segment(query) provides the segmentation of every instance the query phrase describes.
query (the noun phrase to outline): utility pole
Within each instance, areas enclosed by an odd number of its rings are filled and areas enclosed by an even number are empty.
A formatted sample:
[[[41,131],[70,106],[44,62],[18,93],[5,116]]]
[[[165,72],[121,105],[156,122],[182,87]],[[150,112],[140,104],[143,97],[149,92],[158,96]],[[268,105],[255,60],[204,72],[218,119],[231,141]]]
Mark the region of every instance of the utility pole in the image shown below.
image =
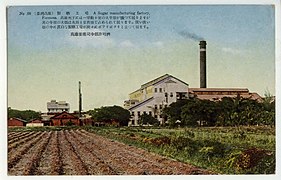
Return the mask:
[[[82,98],[81,87],[81,83],[79,80],[79,117],[81,117],[82,105]]]

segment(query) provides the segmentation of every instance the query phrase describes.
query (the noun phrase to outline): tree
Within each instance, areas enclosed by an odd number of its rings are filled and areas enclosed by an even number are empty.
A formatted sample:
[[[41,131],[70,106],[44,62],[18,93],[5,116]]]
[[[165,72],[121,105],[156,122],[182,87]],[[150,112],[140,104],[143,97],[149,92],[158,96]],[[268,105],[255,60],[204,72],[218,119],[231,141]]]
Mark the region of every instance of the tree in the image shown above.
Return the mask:
[[[140,124],[145,125],[159,125],[159,121],[155,118],[150,115],[149,115],[145,113],[141,115],[140,118]]]
[[[191,100],[184,106],[181,114],[182,120],[183,123],[188,126],[196,126],[199,122],[199,126],[202,126],[203,124],[209,126],[213,126],[216,124],[217,108],[216,103],[213,101],[196,99],[195,100]]]
[[[199,99],[191,99],[193,100],[189,100],[182,108],[181,115],[180,113],[181,119],[181,121],[182,125],[189,126],[198,126],[198,123],[199,121],[201,125],[201,120],[198,113],[199,113],[198,105]]]
[[[190,100],[179,100],[177,101],[172,103],[167,107],[165,107],[162,111],[162,115],[163,117],[167,117],[168,118],[168,122],[170,126],[175,126],[177,120],[181,121],[181,117],[182,107],[187,104],[187,102]]]
[[[130,118],[130,112],[127,110],[119,106],[109,106],[105,107],[97,108],[93,110],[89,110],[88,112],[92,117],[95,121],[104,122],[110,120],[118,120],[121,126],[127,126]]]
[[[8,107],[8,118],[18,118],[29,121],[29,120],[34,119],[41,119],[41,114],[42,113],[38,112],[31,110],[19,110],[13,109],[10,107]]]

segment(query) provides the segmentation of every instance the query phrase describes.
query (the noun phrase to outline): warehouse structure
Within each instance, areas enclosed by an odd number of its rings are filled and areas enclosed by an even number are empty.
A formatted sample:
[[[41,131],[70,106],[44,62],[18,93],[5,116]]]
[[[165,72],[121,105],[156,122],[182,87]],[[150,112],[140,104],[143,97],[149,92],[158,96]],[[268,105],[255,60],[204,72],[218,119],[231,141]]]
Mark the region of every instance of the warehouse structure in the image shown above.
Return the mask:
[[[159,120],[158,121],[162,124],[164,123],[164,119],[161,115],[161,110],[165,107],[178,100],[184,99],[188,98],[188,84],[181,80],[169,74],[164,75],[146,83],[140,86],[141,88],[129,94],[129,100],[124,101],[124,107],[130,111],[132,117],[129,123],[129,127],[130,125],[134,126],[139,124],[139,119],[142,114],[148,114]]]

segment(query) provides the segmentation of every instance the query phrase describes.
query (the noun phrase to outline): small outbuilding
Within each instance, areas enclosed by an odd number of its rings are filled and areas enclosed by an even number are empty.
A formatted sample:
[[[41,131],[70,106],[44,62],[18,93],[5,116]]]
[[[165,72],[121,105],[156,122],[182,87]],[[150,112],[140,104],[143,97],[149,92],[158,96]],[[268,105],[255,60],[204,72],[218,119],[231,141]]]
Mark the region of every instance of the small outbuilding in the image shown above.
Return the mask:
[[[64,126],[73,125],[80,126],[81,124],[81,123],[78,117],[75,116],[67,112],[64,112],[57,114],[50,118],[51,122],[51,125],[54,126]]]
[[[26,124],[26,126],[31,127],[37,127],[44,126],[44,124],[42,120],[40,119],[34,119],[30,121]]]
[[[26,126],[27,122],[28,121],[18,118],[12,118],[8,119],[8,127],[22,127]]]

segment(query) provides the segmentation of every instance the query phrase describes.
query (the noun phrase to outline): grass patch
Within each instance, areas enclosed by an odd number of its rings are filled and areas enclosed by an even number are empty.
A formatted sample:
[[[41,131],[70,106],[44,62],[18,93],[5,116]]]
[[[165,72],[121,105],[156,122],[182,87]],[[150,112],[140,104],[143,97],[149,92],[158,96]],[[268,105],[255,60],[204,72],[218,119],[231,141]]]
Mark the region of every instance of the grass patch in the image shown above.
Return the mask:
[[[106,127],[90,127],[86,129],[106,137],[156,153],[175,159],[179,161],[192,164],[222,174],[275,174],[275,130],[265,127],[265,134],[262,133],[262,129],[260,126],[256,131],[254,127],[226,128],[195,128],[173,129],[160,129],[133,127],[118,128]]]

